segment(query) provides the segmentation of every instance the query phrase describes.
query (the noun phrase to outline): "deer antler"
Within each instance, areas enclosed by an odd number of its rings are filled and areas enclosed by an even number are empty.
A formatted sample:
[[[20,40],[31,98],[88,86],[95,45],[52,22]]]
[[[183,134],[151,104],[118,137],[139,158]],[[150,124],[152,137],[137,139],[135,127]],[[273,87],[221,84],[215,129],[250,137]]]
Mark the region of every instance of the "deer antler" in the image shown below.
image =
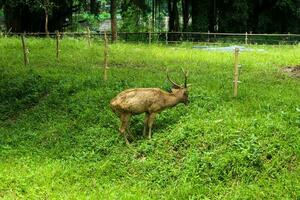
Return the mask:
[[[166,71],[167,75],[167,79],[174,85],[172,86],[175,86],[179,88],[181,88],[181,86],[176,83],[172,80],[170,79],[169,74],[167,69]]]
[[[182,67],[181,69],[184,75],[185,80],[184,81],[184,87],[187,88],[187,80],[188,74],[189,72],[184,70]]]

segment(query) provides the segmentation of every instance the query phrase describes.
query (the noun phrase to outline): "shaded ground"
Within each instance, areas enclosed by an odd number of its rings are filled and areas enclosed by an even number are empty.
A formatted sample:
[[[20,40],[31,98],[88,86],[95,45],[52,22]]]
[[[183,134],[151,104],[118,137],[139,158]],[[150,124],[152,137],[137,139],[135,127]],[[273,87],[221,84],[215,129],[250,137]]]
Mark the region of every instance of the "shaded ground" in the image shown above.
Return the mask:
[[[300,65],[296,66],[289,66],[282,69],[282,72],[286,73],[291,76],[295,77],[300,78]]]

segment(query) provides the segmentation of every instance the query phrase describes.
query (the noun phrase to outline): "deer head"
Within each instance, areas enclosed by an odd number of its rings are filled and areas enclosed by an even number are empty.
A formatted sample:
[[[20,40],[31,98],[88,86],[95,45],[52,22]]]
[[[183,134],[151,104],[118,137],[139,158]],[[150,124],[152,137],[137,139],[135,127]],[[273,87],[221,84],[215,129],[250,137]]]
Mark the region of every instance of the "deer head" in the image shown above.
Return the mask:
[[[184,75],[184,84],[183,86],[178,84],[172,80],[169,76],[168,71],[167,72],[167,78],[172,84],[171,93],[173,93],[179,100],[180,98],[180,102],[185,104],[186,105],[187,105],[189,101],[188,100],[188,85],[187,83],[188,71],[184,71],[182,68],[182,71]]]

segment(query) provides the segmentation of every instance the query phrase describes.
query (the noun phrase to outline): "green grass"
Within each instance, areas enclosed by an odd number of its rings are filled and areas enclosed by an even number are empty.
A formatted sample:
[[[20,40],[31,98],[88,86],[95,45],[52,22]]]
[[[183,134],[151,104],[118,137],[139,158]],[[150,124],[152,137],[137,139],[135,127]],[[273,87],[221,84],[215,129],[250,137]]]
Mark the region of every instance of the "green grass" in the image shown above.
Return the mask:
[[[102,81],[103,44],[99,41],[94,41],[92,47],[88,47],[87,42],[79,39],[64,38],[61,43],[60,61],[55,60],[55,40],[28,38],[27,43],[30,50],[30,63],[28,67],[23,66],[23,57],[20,38],[0,38],[0,199],[39,199],[43,198],[60,199],[252,199],[300,199],[300,169],[299,165],[300,145],[300,87],[299,80],[278,72],[281,67],[300,64],[300,46],[250,46],[255,49],[265,49],[265,52],[242,52],[240,58],[242,66],[240,77],[239,95],[236,99],[232,97],[233,63],[233,52],[209,52],[193,49],[190,43],[175,46],[132,44],[118,44],[110,45],[109,56],[110,67],[108,81]],[[129,149],[118,132],[119,121],[109,108],[109,101],[122,90],[134,87],[159,87],[167,90],[169,86],[164,69],[168,67],[172,77],[179,82],[183,80],[180,67],[190,70],[189,83],[193,84],[190,90],[190,102],[188,106],[180,105],[159,114],[154,125],[153,138],[149,140],[142,138],[143,115],[132,118],[131,128],[136,137]]]

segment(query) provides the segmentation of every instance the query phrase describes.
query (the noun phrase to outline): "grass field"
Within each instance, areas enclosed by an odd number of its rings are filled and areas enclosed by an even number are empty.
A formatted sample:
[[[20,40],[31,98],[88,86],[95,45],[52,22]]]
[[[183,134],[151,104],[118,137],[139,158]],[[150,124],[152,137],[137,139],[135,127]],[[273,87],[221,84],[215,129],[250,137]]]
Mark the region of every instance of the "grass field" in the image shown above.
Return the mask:
[[[64,38],[61,43],[60,61],[55,60],[55,41],[48,39],[28,39],[30,63],[28,67],[23,67],[23,57],[20,38],[0,38],[0,198],[7,199],[186,199],[300,199],[300,193],[300,80],[281,73],[279,69],[285,66],[300,65],[300,45],[292,46],[251,46],[254,51],[240,53],[241,68],[239,94],[238,98],[233,98],[233,52],[216,52],[193,49],[191,43],[171,46],[135,44],[118,44],[110,45],[109,54],[110,67],[107,82],[102,81],[103,44],[99,41],[94,41],[91,48],[83,39]],[[119,120],[109,108],[109,101],[122,90],[134,87],[159,87],[166,90],[170,87],[164,71],[166,67],[177,82],[184,81],[180,69],[182,67],[191,71],[188,82],[192,84],[190,91],[190,102],[188,106],[180,105],[159,114],[155,122],[152,140],[142,138],[143,115],[134,117],[130,127],[137,137],[128,148],[118,132]],[[262,53],[254,49],[266,49]]]

